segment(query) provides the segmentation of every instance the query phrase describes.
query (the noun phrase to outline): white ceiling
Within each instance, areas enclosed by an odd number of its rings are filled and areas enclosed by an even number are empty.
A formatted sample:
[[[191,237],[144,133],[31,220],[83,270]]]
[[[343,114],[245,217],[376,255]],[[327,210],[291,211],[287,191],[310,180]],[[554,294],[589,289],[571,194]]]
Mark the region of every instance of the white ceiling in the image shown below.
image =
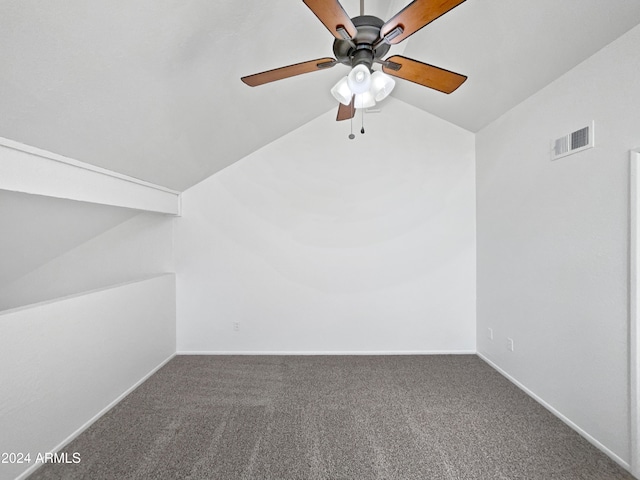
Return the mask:
[[[0,136],[31,145],[181,191],[336,106],[328,90],[348,70],[343,66],[254,88],[241,84],[239,77],[272,68],[331,55],[332,36],[300,0],[245,1],[225,0],[112,0],[94,3],[83,0],[3,0],[0,4]],[[478,130],[640,22],[640,0],[469,0],[390,50],[470,76],[465,85],[449,96],[399,80],[393,96],[472,131]],[[366,13],[387,18],[410,1],[366,0]],[[359,0],[341,1],[352,17],[359,13]]]

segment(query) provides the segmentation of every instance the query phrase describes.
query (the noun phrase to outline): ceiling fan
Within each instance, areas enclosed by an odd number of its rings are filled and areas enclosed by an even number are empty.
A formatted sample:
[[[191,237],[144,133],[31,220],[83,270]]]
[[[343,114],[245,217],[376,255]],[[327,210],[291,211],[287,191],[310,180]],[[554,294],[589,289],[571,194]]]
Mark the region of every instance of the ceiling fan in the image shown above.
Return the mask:
[[[278,68],[240,78],[244,83],[252,87],[298,75],[326,69],[340,63],[350,66],[352,70],[347,77],[342,78],[330,91],[340,103],[337,121],[353,118],[356,108],[369,108],[389,94],[396,83],[388,75],[400,78],[449,94],[456,90],[468,77],[400,55],[394,55],[383,60],[391,45],[397,44],[466,0],[415,0],[386,22],[374,16],[363,14],[363,0],[360,4],[360,15],[353,18],[349,17],[338,0],[302,0],[334,36],[333,51],[336,58],[326,57]],[[371,69],[374,63],[382,64],[382,72]]]

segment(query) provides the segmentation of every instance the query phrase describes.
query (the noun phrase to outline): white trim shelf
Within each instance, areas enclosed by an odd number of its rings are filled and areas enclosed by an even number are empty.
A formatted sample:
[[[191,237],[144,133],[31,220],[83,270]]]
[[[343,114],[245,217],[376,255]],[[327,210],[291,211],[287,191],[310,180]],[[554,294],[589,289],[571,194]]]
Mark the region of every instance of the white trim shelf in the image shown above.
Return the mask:
[[[0,137],[0,189],[10,191],[54,197],[172,215],[180,215],[180,192],[76,160],[8,139]]]

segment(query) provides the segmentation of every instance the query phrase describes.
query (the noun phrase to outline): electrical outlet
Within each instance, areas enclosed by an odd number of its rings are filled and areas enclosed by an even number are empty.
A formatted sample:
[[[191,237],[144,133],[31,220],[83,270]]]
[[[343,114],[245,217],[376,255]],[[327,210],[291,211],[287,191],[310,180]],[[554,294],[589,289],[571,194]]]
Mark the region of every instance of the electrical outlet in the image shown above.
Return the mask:
[[[233,322],[233,330],[235,331],[239,331],[240,329],[240,322]]]
[[[507,345],[506,345],[508,350],[512,352],[514,351],[514,343],[513,339],[509,338],[507,338]]]
[[[488,339],[493,340],[493,329],[491,328],[487,328],[487,335]]]

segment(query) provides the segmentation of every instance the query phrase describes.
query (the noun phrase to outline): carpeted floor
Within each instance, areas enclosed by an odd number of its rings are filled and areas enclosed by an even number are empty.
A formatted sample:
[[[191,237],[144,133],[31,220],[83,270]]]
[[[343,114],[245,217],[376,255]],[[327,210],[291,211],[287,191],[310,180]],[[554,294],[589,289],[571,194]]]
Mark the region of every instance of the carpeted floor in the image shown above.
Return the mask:
[[[467,479],[579,479],[608,480],[633,478],[476,356],[456,356],[178,356],[66,447],[65,452],[81,454],[79,465],[46,465],[34,473],[29,479],[192,479],[225,480],[248,479],[298,480],[325,479],[371,480],[376,479],[456,480]]]

